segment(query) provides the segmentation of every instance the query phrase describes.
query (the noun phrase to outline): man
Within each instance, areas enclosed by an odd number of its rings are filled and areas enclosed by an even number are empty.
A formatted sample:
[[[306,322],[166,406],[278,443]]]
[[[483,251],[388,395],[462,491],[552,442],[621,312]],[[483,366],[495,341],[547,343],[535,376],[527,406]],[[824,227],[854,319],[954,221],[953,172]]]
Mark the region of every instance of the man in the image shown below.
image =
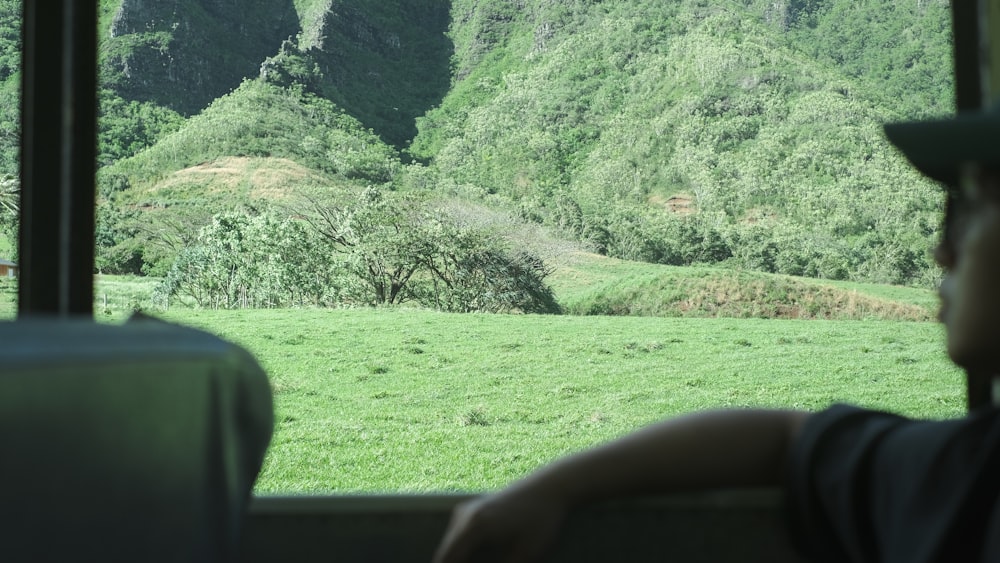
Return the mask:
[[[787,491],[794,539],[804,553],[815,560],[905,562],[1000,561],[1000,515],[996,509],[1000,482],[1000,412],[990,407],[955,421],[912,421],[895,415],[838,405],[818,413],[784,410],[728,410],[698,413],[662,422],[605,445],[557,461],[497,493],[480,497],[458,507],[435,557],[436,563],[471,561],[482,546],[503,546],[505,562],[537,561],[550,544],[567,512],[582,504],[612,498],[731,487],[782,486]],[[941,288],[941,319],[947,327],[947,349],[954,362],[976,374],[1000,372],[1000,142],[1000,117],[984,112],[938,121],[888,125],[887,135],[925,175],[961,188],[950,191],[944,237],[934,256],[947,273]]]

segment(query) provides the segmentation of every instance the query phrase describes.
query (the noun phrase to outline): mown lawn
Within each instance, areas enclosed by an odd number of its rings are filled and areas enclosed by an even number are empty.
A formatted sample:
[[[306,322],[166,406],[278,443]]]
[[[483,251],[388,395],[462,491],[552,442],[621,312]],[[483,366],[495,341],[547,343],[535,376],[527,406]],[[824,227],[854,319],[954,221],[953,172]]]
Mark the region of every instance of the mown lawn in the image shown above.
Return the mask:
[[[270,375],[276,399],[276,432],[257,492],[351,492],[484,490],[498,487],[557,456],[613,438],[659,418],[693,410],[724,407],[776,406],[818,409],[840,400],[917,416],[948,417],[964,412],[963,379],[942,352],[942,332],[938,324],[915,322],[464,315],[404,310],[327,310],[171,311],[165,318],[214,332],[252,349]]]

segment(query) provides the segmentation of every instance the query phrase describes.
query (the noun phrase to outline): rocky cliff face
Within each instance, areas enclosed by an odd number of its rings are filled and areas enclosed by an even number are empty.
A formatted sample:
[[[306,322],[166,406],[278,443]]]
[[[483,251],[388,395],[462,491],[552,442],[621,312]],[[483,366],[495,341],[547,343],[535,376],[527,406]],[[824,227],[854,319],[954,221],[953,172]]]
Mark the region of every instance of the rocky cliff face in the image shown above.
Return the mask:
[[[214,99],[233,89],[246,77],[255,76],[263,60],[277,50],[282,41],[300,32],[299,20],[292,0],[122,0],[101,49],[102,82],[126,99],[155,102],[186,115],[197,113]]]
[[[151,101],[189,116],[198,112],[216,98],[235,88],[245,78],[263,77],[285,86],[296,81],[315,93],[331,99],[391,143],[401,147],[416,134],[415,118],[440,102],[450,86],[449,59],[454,50],[447,36],[451,2],[439,0],[317,0],[299,3],[302,13],[297,13],[293,0],[121,0],[101,50],[102,83],[127,100]]]
[[[451,1],[436,0],[322,0],[312,18],[307,18],[298,48],[314,62],[321,75],[322,93],[340,105],[387,141],[401,148],[416,134],[415,119],[440,102],[450,86],[450,58],[454,50],[446,34],[449,25]]]

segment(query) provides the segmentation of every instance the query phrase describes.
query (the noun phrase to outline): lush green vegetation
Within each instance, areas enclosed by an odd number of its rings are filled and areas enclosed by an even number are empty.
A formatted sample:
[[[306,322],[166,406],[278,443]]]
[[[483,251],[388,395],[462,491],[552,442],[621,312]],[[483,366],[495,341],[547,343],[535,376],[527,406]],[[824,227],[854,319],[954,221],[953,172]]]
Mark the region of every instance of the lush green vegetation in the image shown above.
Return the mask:
[[[100,69],[102,84],[124,100],[152,103],[186,116],[196,114],[213,100],[239,85],[245,77],[256,76],[264,59],[275,53],[280,42],[299,32],[299,19],[292,0],[244,0],[237,5],[195,0],[181,0],[171,3],[134,3],[111,0],[101,2]]]
[[[101,220],[99,271],[164,275],[197,232],[219,213],[263,214],[287,190],[305,184],[334,192],[376,185],[385,191],[425,190],[506,211],[612,257],[674,265],[706,264],[829,279],[929,286],[939,277],[926,252],[937,233],[941,200],[935,187],[917,176],[887,144],[880,131],[881,122],[946,113],[951,106],[948,4],[940,0],[874,1],[824,0],[629,1],[625,2],[474,1],[434,2],[307,0],[247,3],[238,13],[201,1],[135,4],[109,0],[101,3]],[[18,0],[0,1],[0,79],[7,103],[0,110],[0,174],[16,174]],[[194,171],[233,163],[240,157],[241,183]],[[303,168],[294,175],[267,173],[273,166],[287,171],[289,161]]]
[[[322,492],[479,490],[497,487],[555,457],[612,438],[665,416],[704,408],[764,406],[816,409],[841,400],[918,416],[949,417],[964,410],[963,378],[944,356],[938,324],[856,321],[794,321],[751,319],[670,319],[517,315],[461,315],[406,309],[344,310],[175,311],[166,318],[210,330],[251,348],[270,374],[276,399],[277,430],[258,486],[258,492]]]
[[[939,303],[934,292],[917,288],[798,278],[748,271],[737,272],[707,266],[675,267],[622,261],[585,253],[568,253],[546,279],[556,305],[564,312],[577,315],[607,314],[594,308],[622,307],[616,314],[634,316],[686,317],[928,321],[934,317]],[[199,308],[195,298],[164,295],[165,279],[146,276],[118,276],[100,275],[96,277],[94,311],[101,320],[118,321],[137,310],[158,314],[177,310],[181,312]],[[6,279],[7,288],[0,299],[0,317],[11,318],[16,308],[14,282]],[[431,300],[423,304],[418,300],[410,300],[404,306],[414,309],[443,309]],[[297,302],[298,308],[312,308],[323,303]],[[319,289],[325,292],[339,287],[334,284]],[[208,301],[200,307],[211,309],[214,305]]]
[[[938,304],[934,291],[916,288],[800,278],[749,271],[735,271],[707,266],[677,267],[622,261],[591,254],[567,253],[546,279],[556,306],[564,312],[576,315],[611,314],[632,316],[862,320],[925,321],[935,318]],[[156,314],[177,309],[181,311],[200,308],[226,307],[208,302],[199,305],[193,296],[166,298],[164,280],[145,276],[97,276],[95,309],[103,319],[122,319],[136,309]],[[408,309],[444,309],[432,300],[424,302],[415,299],[403,302]],[[328,292],[343,286],[334,284],[317,287],[319,291]],[[300,308],[324,304],[306,300],[296,303]],[[285,229],[271,221],[256,225],[260,227]],[[294,254],[292,259],[310,260]],[[355,306],[365,306],[363,299]]]
[[[775,22],[764,6],[693,2],[570,3],[504,12],[503,3],[464,3],[467,17],[455,20],[453,35],[478,46],[497,45],[488,52],[455,50],[459,65],[467,73],[439,108],[422,119],[411,151],[434,162],[442,177],[460,184],[471,184],[514,200],[526,216],[559,227],[594,244],[598,250],[623,258],[674,264],[717,262],[789,274],[898,283],[928,283],[936,276],[925,252],[936,229],[939,200],[936,189],[910,172],[881,136],[880,123],[938,112],[950,104],[946,3],[926,3],[917,15],[904,16],[888,3],[813,2],[809,19],[795,11],[797,2],[784,3],[794,14]],[[856,40],[839,45],[848,28],[833,26],[850,12],[850,32]],[[933,79],[911,80],[913,65],[933,74]],[[888,93],[919,89],[919,96],[884,97]],[[895,39],[874,49],[874,43],[895,32]],[[894,22],[886,30],[876,27],[888,17]]]
[[[541,256],[530,249],[542,242],[514,247],[503,234],[487,223],[467,224],[444,204],[411,198],[392,198],[371,187],[349,202],[308,198],[296,212],[302,219],[283,219],[270,215],[219,214],[213,217],[211,224],[200,229],[195,242],[182,250],[155,294],[157,305],[164,307],[172,300],[209,308],[267,308],[297,306],[394,305],[412,302],[428,308],[456,312],[559,312],[559,308],[544,278],[551,273]]]

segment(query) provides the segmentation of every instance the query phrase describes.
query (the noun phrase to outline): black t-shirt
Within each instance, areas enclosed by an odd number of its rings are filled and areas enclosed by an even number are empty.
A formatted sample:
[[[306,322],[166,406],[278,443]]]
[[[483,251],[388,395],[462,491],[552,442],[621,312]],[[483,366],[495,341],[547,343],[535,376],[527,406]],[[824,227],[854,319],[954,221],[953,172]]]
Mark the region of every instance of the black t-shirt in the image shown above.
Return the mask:
[[[792,451],[788,476],[791,533],[803,554],[816,561],[885,562],[913,563],[979,561],[1000,561],[1000,519],[997,498],[1000,487],[1000,411],[986,408],[965,418],[946,421],[915,421],[895,415],[838,405],[810,417]]]

